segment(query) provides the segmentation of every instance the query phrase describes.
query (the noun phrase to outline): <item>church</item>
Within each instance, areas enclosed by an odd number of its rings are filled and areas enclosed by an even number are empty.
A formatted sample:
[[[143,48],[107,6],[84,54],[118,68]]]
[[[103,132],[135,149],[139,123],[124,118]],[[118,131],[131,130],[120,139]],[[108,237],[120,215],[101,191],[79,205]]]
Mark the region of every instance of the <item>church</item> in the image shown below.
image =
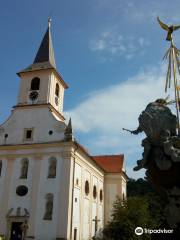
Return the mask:
[[[126,188],[127,176],[125,170],[125,162],[123,154],[115,155],[105,155],[93,156],[74,138],[71,120],[66,124],[63,114],[63,105],[64,91],[69,87],[63,79],[56,67],[53,44],[51,34],[51,19],[48,20],[48,27],[32,64],[17,73],[20,79],[20,85],[17,103],[13,108],[10,116],[5,122],[0,125],[0,239],[13,240],[23,240],[27,239],[44,240],[87,240],[92,238],[96,232],[100,231],[110,218],[113,204],[117,196],[122,199],[126,199]]]

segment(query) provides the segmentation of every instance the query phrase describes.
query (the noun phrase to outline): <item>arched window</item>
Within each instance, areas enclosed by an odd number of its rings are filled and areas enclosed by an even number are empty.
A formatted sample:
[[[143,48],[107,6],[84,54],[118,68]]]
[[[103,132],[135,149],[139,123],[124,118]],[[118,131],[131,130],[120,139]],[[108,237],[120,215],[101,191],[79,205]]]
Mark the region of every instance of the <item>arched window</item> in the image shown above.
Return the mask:
[[[103,192],[101,188],[100,193],[100,200],[102,203],[103,199]]]
[[[96,199],[97,195],[97,189],[95,185],[93,187],[93,198]]]
[[[40,79],[37,77],[36,77],[32,79],[31,84],[31,90],[39,90],[40,84]]]
[[[48,177],[49,178],[55,178],[56,176],[56,168],[57,162],[56,158],[52,157],[49,159]]]
[[[60,84],[56,83],[55,94],[58,98],[59,96],[59,85]]]
[[[20,178],[22,179],[26,179],[28,174],[28,172],[29,160],[27,158],[23,158],[25,159],[22,159],[21,164],[21,171]]]
[[[121,197],[124,199],[122,199],[124,203],[125,199],[125,195],[123,191],[123,196]]]
[[[88,195],[89,193],[89,183],[87,179],[85,182],[85,194]]]
[[[54,198],[52,193],[48,193],[47,195],[46,193],[45,201],[46,199],[45,206],[45,211],[44,218],[42,219],[47,220],[52,220],[53,210],[53,198]]]
[[[0,160],[0,178],[2,174],[2,160]]]

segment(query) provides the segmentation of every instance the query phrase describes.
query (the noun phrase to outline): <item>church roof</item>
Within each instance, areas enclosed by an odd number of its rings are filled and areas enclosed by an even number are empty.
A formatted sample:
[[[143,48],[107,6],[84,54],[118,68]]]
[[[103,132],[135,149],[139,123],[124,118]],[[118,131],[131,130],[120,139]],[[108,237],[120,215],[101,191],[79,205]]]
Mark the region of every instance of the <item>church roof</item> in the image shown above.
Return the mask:
[[[120,155],[105,155],[91,156],[95,161],[105,172],[110,173],[119,173],[123,172],[124,155],[122,154],[118,154]]]
[[[62,78],[62,77],[58,72],[56,68],[55,58],[54,55],[54,51],[51,34],[51,20],[49,17],[48,23],[48,27],[46,32],[43,38],[41,43],[34,60],[32,64],[26,68],[17,73],[19,75],[22,73],[36,71],[38,70],[51,69],[58,75],[62,82],[65,88],[68,88],[68,85],[66,84]]]
[[[51,34],[50,25],[49,25],[47,30],[42,41],[38,51],[34,60],[33,64],[37,63],[48,62],[52,65],[51,66],[55,68],[56,70],[56,65],[54,55],[54,51],[53,47]]]

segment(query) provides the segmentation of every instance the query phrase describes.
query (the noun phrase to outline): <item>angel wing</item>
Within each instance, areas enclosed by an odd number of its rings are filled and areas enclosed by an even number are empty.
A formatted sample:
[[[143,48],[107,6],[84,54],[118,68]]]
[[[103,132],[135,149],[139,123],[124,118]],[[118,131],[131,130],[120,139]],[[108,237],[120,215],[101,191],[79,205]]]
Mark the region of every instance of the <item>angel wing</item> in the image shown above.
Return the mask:
[[[180,27],[180,25],[173,25],[173,29],[174,31],[179,29]]]
[[[157,17],[157,20],[162,28],[167,31],[169,31],[169,29],[168,25],[167,25],[161,21],[159,17]],[[176,26],[179,27],[180,27],[180,26]]]

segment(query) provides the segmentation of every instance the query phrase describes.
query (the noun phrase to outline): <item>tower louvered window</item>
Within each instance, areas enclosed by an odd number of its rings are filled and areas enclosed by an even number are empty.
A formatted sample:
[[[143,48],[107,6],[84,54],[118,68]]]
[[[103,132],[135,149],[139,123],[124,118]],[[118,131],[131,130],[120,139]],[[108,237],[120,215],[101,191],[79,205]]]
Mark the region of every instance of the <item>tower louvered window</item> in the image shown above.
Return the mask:
[[[40,79],[37,77],[36,77],[32,79],[31,84],[31,90],[39,90],[40,86]]]

